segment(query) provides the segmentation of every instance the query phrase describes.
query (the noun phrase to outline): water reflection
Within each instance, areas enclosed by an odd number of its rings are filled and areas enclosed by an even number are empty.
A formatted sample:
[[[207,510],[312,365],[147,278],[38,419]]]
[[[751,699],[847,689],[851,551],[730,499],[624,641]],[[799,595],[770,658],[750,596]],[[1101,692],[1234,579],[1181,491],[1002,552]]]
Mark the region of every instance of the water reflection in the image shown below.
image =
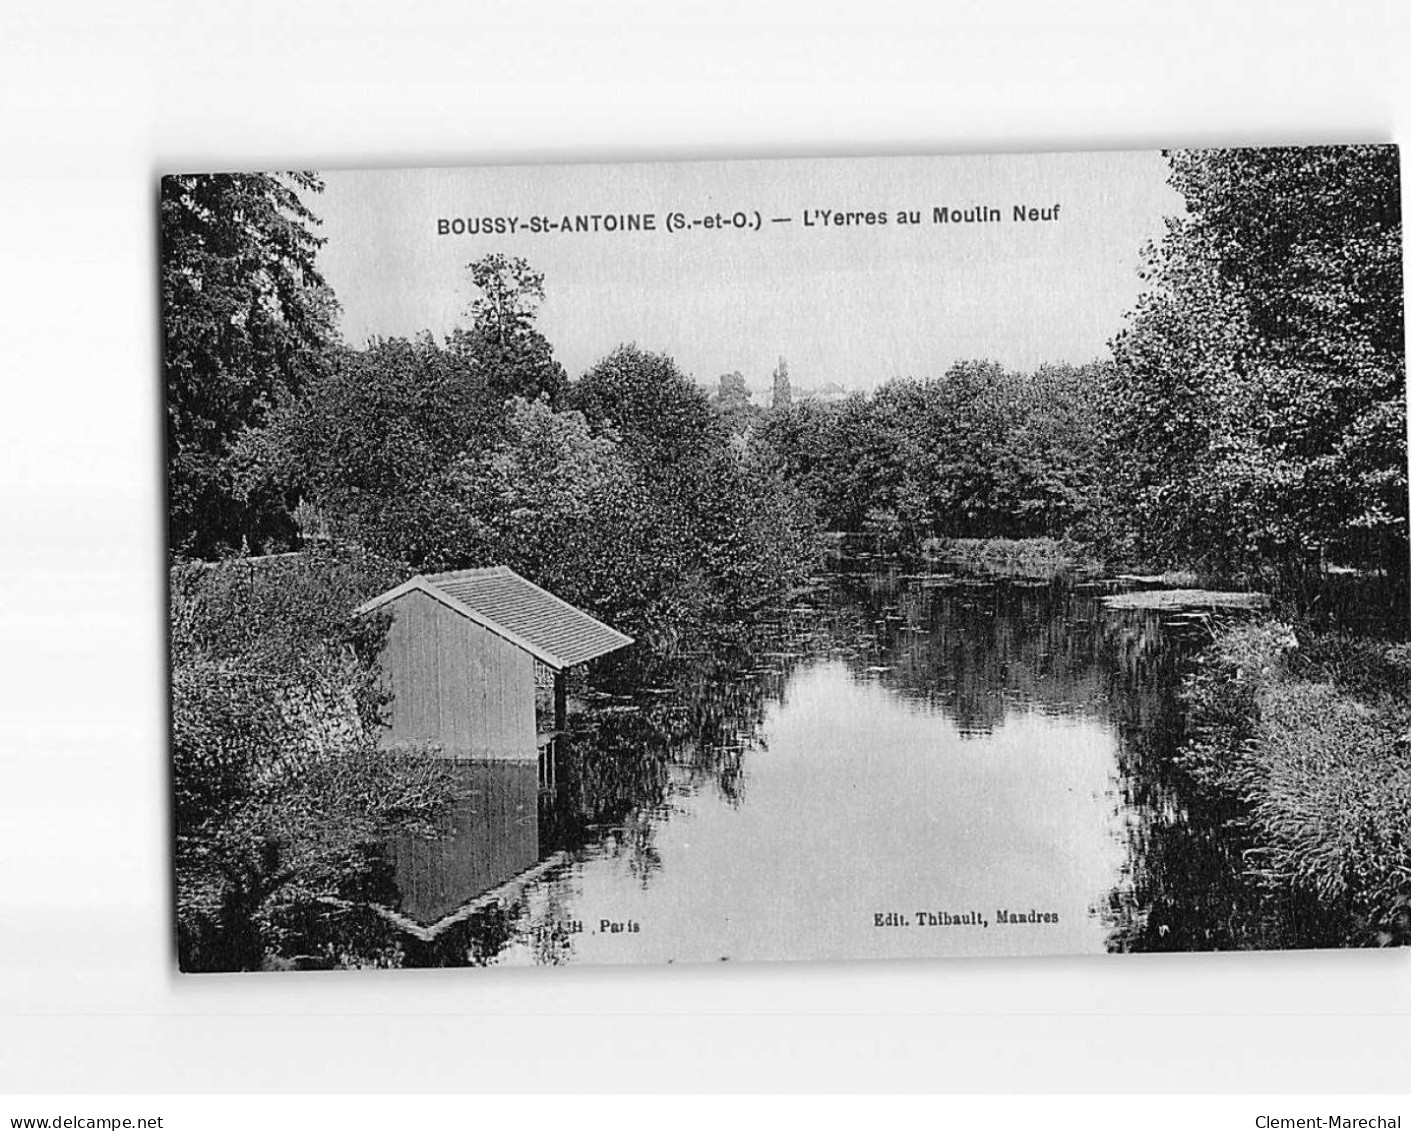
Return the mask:
[[[471,904],[478,897],[522,874],[540,862],[539,807],[540,766],[537,760],[462,762],[455,767],[459,799],[437,824],[434,837],[405,835],[390,844],[390,855],[400,900],[397,911],[412,923],[432,932],[445,917]]]
[[[1310,945],[1321,930],[1306,909],[1274,903],[1245,880],[1229,814],[1199,798],[1172,759],[1183,726],[1176,691],[1188,655],[1209,636],[1202,623],[1145,610],[1109,611],[1098,602],[1105,586],[1083,581],[904,576],[897,568],[823,577],[812,589],[689,654],[665,657],[629,651],[572,692],[569,735],[558,741],[552,776],[534,764],[465,765],[463,799],[432,840],[407,838],[388,847],[397,896],[380,910],[379,960],[408,965],[648,961],[1074,952]],[[995,921],[1002,909],[1056,920],[1017,928]],[[925,915],[956,924],[923,927]]]

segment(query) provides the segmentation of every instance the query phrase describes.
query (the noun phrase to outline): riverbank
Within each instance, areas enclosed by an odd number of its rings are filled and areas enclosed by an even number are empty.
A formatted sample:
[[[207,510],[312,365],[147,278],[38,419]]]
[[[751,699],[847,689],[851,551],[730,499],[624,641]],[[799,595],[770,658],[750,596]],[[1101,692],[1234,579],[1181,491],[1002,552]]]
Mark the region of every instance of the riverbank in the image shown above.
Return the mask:
[[[386,626],[374,617],[354,618],[350,610],[400,575],[397,568],[355,551],[173,565],[170,576],[173,780],[176,806],[175,891],[179,963],[184,972],[342,966],[342,948],[328,900],[365,901],[385,895],[379,845],[391,830],[422,827],[450,801],[452,785],[443,760],[386,752],[375,739],[382,702],[375,662]]]
[[[1411,645],[1295,628],[1280,620],[1266,617],[1221,627],[1181,690],[1187,713],[1186,739],[1178,759],[1200,786],[1239,801],[1241,830],[1252,844],[1248,869],[1270,887],[1311,894],[1335,919],[1347,945],[1405,945],[1411,942],[1411,755],[1407,746],[1411,721]]]
[[[1043,537],[1018,539],[1000,538],[966,538],[932,537],[922,543],[921,552],[928,561],[993,573],[1050,576],[1058,573],[1102,571],[1103,563],[1090,547],[1073,540]]]

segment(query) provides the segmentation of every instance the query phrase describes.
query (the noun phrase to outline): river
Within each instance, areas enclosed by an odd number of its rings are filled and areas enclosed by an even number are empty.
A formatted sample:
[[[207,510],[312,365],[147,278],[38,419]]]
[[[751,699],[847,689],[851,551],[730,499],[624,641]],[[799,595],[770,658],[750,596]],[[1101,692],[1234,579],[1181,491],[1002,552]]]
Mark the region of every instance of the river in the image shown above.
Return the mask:
[[[1210,630],[1200,615],[1103,606],[1116,583],[1099,580],[919,574],[876,560],[828,574],[788,604],[736,626],[696,654],[658,658],[630,650],[574,689],[568,731],[542,761],[461,765],[461,797],[433,838],[405,836],[387,846],[388,894],[368,923],[362,948],[380,964],[426,966],[1065,954],[1314,944],[1294,909],[1273,901],[1246,878],[1227,814],[1196,797],[1171,760],[1182,734],[1178,682]]]

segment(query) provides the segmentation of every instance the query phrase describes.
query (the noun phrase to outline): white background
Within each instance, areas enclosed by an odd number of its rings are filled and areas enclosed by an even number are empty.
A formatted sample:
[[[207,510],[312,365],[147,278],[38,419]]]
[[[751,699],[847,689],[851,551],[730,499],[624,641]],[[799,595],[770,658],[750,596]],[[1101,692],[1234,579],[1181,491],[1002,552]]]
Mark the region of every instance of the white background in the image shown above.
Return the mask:
[[[729,156],[913,153],[1406,139],[1411,116],[1406,6],[1388,3],[811,3],[397,3],[135,1],[9,6],[0,17],[0,851],[0,1091],[719,1088],[1411,1090],[1411,952],[640,969],[177,977],[170,944],[155,244],[156,178],[161,171]]]

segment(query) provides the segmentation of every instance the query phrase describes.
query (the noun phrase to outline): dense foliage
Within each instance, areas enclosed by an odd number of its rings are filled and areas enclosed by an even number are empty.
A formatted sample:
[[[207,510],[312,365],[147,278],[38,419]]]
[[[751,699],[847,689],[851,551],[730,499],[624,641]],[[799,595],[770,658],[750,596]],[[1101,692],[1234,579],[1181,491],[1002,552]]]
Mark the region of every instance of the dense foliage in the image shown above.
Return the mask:
[[[534,324],[538,309],[545,296],[543,274],[533,271],[525,261],[493,253],[466,266],[477,295],[467,311],[470,325],[453,333],[448,344],[479,378],[487,403],[495,405],[514,395],[533,399],[541,395],[557,406],[562,398],[568,377],[553,357],[551,345]]]
[[[1302,632],[1278,621],[1255,620],[1222,628],[1183,690],[1189,737],[1180,760],[1202,785],[1240,800],[1240,819],[1253,833],[1248,865],[1268,885],[1307,893],[1343,924],[1343,942],[1382,945],[1411,943],[1411,708],[1405,695],[1411,660],[1409,648],[1352,637]]]
[[[321,191],[321,182],[309,172],[283,175],[247,174],[169,176],[163,179],[160,206],[169,540],[176,552],[206,557],[293,533],[284,499],[274,495],[236,491],[230,448],[243,429],[260,424],[279,396],[296,392],[323,368],[334,336],[336,306],[314,263],[321,241],[311,231],[317,222],[298,193]]]
[[[1382,145],[1329,148],[1183,151],[1171,155],[1172,183],[1185,197],[1187,216],[1169,222],[1166,238],[1147,253],[1146,292],[1114,346],[1116,365],[1112,417],[1114,525],[1140,556],[1159,561],[1262,572],[1312,571],[1332,562],[1383,570],[1403,579],[1407,568],[1407,506],[1401,221],[1396,150]]]
[[[505,564],[628,631],[661,642],[677,637],[705,615],[761,602],[798,580],[812,565],[814,519],[806,501],[754,452],[733,443],[705,394],[666,357],[622,346],[570,385],[557,384],[531,317],[541,283],[522,263],[499,261],[471,266],[492,295],[473,307],[477,322],[442,345],[429,337],[376,341],[363,350],[340,349],[297,397],[287,397],[262,428],[247,431],[237,449],[243,487],[249,492],[299,495],[329,533],[425,571]]]
[[[840,404],[824,405],[803,401],[765,418],[760,434],[788,477],[800,483],[816,503],[824,523],[833,530],[873,529],[894,533],[913,547],[928,536],[989,537],[1061,536],[1087,530],[1094,520],[1094,484],[1100,473],[1102,423],[1095,409],[1108,374],[1104,366],[1044,366],[1032,374],[1009,371],[991,361],[957,362],[940,378],[891,380],[869,395],[856,394]]]
[[[384,699],[377,680],[376,659],[387,624],[377,617],[352,618],[351,608],[399,579],[401,570],[360,552],[339,552],[177,565],[171,572],[172,729],[179,953],[183,970],[257,968],[301,931],[292,928],[330,900],[370,895],[382,880],[377,843],[395,823],[428,816],[448,796],[443,762],[379,749],[377,735]],[[310,960],[336,962],[337,955],[314,956]]]

